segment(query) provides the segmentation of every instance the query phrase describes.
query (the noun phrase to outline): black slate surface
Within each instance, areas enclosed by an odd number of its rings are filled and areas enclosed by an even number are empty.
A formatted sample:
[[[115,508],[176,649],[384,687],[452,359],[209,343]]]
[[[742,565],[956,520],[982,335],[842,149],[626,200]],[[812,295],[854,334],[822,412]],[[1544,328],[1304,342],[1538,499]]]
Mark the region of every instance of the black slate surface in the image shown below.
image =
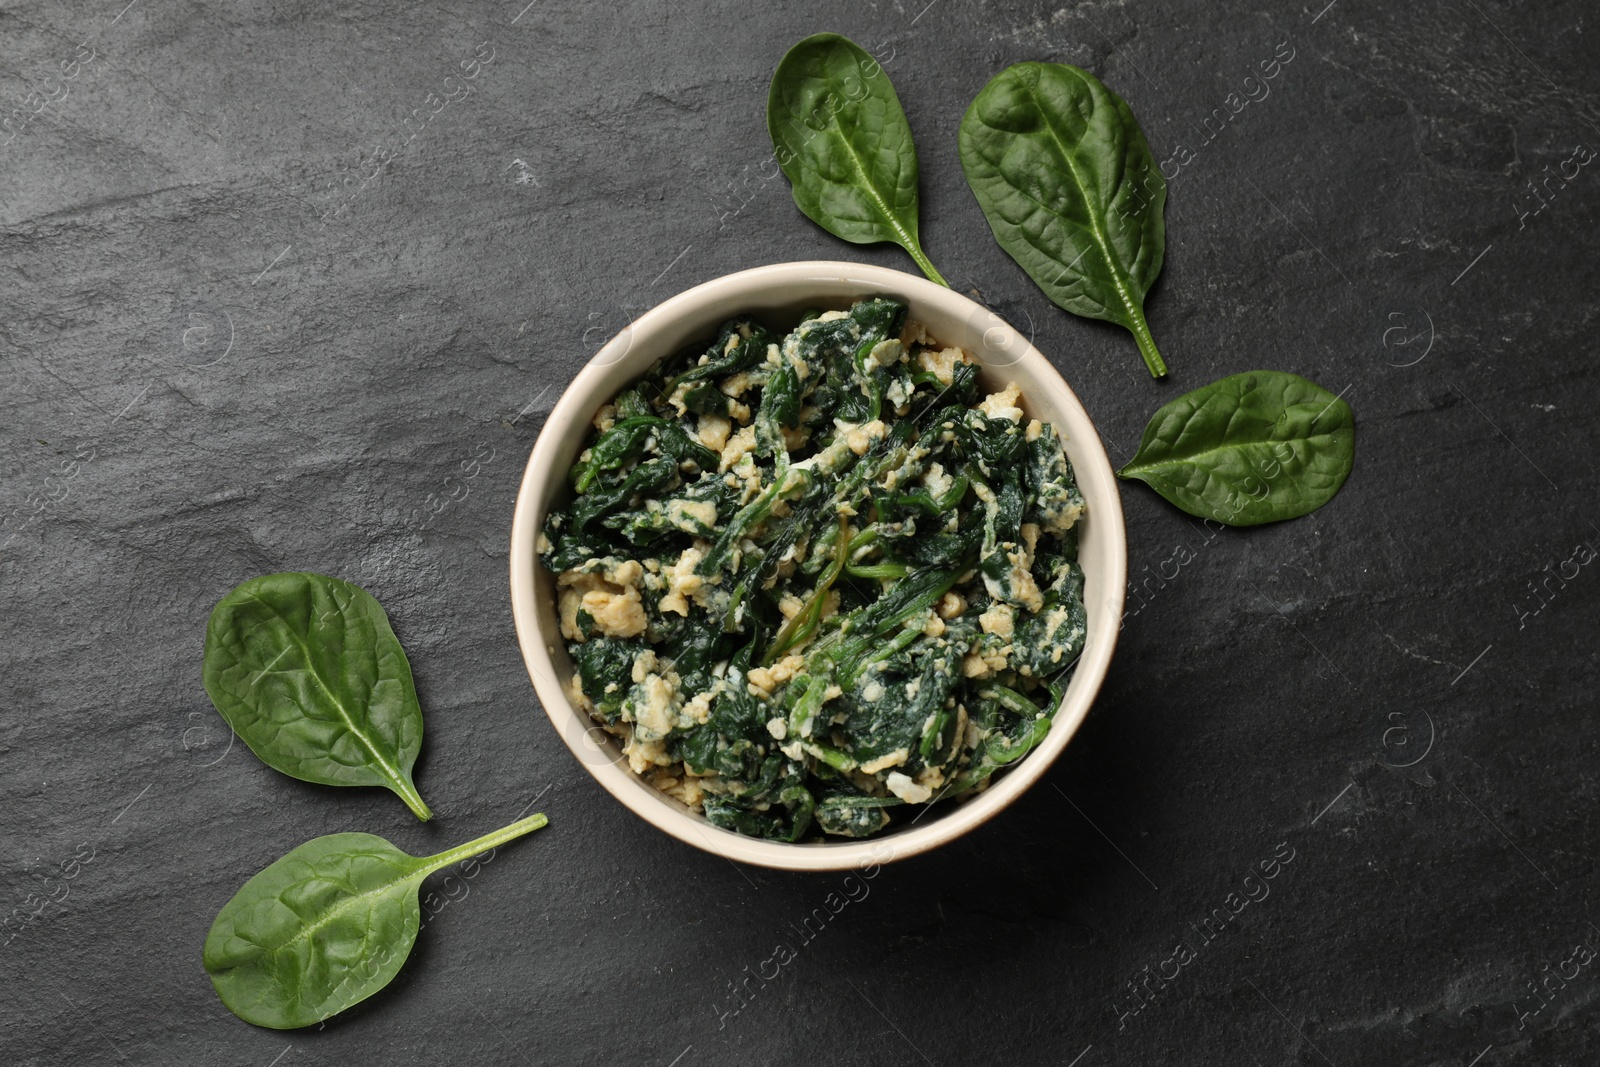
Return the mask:
[[[0,765],[0,1061],[10,1064],[873,1063],[1572,1065],[1598,1062],[1594,680],[1600,510],[1593,503],[1596,174],[1573,157],[1599,148],[1594,6],[1582,3],[1040,4],[1011,0],[809,5],[500,3],[358,5],[22,1],[0,8],[0,396],[4,412]],[[1349,399],[1358,414],[1357,470],[1331,506],[1290,524],[1212,534],[1134,484],[1125,488],[1135,595],[1104,695],[1063,759],[1019,804],[968,840],[877,872],[833,915],[845,878],[742,869],[663,837],[600,792],[538,710],[513,638],[504,559],[517,478],[546,412],[579,366],[631,314],[700,281],[769,261],[838,257],[912,269],[895,248],[843,246],[800,217],[772,166],[762,113],[768,77],[787,44],[821,28],[845,32],[882,58],[905,104],[922,155],[924,245],[945,274],[1030,332],[1078,391],[1120,461],[1159,402],[1220,375],[1264,366],[1299,371]],[[990,75],[1023,58],[1082,64],[1127,96],[1170,175],[1168,266],[1148,306],[1172,379],[1150,382],[1126,333],[1057,312],[991,240],[955,158],[959,115]],[[310,787],[268,770],[229,737],[199,684],[203,621],[218,596],[244,578],[279,569],[322,570],[361,582],[385,604],[410,653],[428,718],[418,781],[438,817],[420,825],[387,792]],[[212,916],[249,874],[312,835],[361,828],[422,853],[500,826],[535,799],[552,822],[458,888],[390,989],[319,1030],[273,1033],[238,1022],[214,997],[198,955]],[[1242,104],[1247,77],[1278,55],[1266,96]],[[467,96],[449,76],[485,56]]]

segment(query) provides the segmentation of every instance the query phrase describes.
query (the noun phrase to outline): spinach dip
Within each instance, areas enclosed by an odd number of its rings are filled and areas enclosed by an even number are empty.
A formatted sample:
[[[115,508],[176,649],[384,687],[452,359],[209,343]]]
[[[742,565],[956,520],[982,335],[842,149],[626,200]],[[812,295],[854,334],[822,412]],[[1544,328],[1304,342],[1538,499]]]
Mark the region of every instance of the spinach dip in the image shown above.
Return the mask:
[[[570,474],[572,503],[550,513],[537,543],[541,561],[556,578],[560,627],[576,669],[569,691],[574,702],[619,739],[633,771],[722,828],[791,842],[821,833],[858,838],[878,833],[911,808],[983,790],[994,771],[1023,757],[1044,738],[1086,634],[1076,536],[1085,505],[1054,427],[1025,417],[1016,385],[983,396],[970,354],[935,342],[893,299],[867,299],[844,311],[811,312],[785,337],[744,316],[725,323],[713,342],[658,364],[594,415],[594,431]]]

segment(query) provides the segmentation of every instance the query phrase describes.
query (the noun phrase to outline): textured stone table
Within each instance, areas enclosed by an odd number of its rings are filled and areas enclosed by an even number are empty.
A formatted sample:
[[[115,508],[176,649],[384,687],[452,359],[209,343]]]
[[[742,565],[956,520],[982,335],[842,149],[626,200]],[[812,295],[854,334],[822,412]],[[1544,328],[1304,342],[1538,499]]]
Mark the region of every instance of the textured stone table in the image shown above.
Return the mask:
[[[0,403],[4,410],[0,779],[0,1061],[10,1064],[702,1063],[1544,1065],[1600,1061],[1594,640],[1600,596],[1595,407],[1597,90],[1593,7],[1582,3],[1037,4],[1016,0],[804,5],[499,3],[357,5],[18,1],[0,8]],[[1131,608],[1104,695],[1062,761],[1004,817],[944,851],[883,869],[835,914],[824,906],[843,880],[742,869],[665,838],[599,791],[538,709],[515,645],[505,585],[510,510],[526,453],[565,382],[627,317],[696,282],[773,260],[840,257],[911,269],[896,248],[843,246],[801,217],[771,167],[763,111],[769,74],[789,43],[822,28],[845,32],[882,58],[905,104],[922,155],[924,245],[944,273],[1028,331],[1078,391],[1121,461],[1158,403],[1220,375],[1264,366],[1298,371],[1347,397],[1359,417],[1356,473],[1330,507],[1290,524],[1215,534],[1129,484]],[[1150,382],[1126,333],[1055,310],[992,241],[956,162],[957,120],[990,75],[1023,58],[1067,61],[1095,71],[1128,98],[1170,176],[1168,267],[1148,306],[1172,379]],[[418,780],[438,816],[422,826],[385,792],[311,787],[267,770],[227,734],[199,684],[203,623],[215,599],[241,579],[280,569],[320,570],[364,583],[386,606],[408,648],[429,718]],[[536,798],[551,828],[504,851],[431,921],[394,985],[318,1033],[252,1029],[219,1005],[198,958],[212,915],[250,873],[309,836],[362,828],[421,853],[502,825]]]

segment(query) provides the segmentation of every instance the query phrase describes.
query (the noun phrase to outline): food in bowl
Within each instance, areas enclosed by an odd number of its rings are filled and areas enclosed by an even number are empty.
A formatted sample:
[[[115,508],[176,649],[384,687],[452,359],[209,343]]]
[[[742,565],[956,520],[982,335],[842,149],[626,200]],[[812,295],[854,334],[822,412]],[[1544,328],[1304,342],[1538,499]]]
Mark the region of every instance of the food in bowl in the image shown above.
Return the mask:
[[[978,366],[967,351],[939,344],[893,299],[872,298],[841,311],[811,312],[782,338],[749,316],[729,320],[710,344],[662,361],[594,413],[594,432],[569,474],[573,500],[550,511],[536,544],[541,563],[555,575],[561,633],[576,669],[569,689],[572,701],[619,739],[632,770],[716,825],[757,837],[797,842],[812,832],[858,838],[877,834],[910,809],[983,790],[994,772],[1024,756],[1044,738],[1087,631],[1076,539],[1085,504],[1055,428],[1024,416],[1016,385],[980,397]]]

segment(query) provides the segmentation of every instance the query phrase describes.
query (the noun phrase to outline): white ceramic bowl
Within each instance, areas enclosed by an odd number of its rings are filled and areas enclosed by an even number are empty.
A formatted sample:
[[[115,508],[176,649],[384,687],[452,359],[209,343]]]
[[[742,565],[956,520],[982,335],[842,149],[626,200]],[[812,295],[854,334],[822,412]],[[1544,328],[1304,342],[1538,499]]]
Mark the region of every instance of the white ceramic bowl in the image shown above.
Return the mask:
[[[959,293],[903,272],[845,262],[795,262],[744,270],[697,286],[646,312],[607,344],[574,379],[550,414],[532,450],[515,507],[510,549],[511,602],[521,649],[539,699],[565,743],[605,789],[639,816],[679,840],[733,860],[777,869],[819,871],[862,867],[916,854],[949,842],[994,816],[1034,783],[1060,755],[1086,715],[1106,674],[1118,635],[1124,602],[1127,562],[1124,520],[1114,474],[1095,427],[1073,392],[1040,352],[995,314]],[[1052,422],[1061,434],[1087,505],[1080,542],[1088,623],[1085,648],[1047,737],[1036,750],[991,780],[991,786],[968,801],[936,805],[914,823],[868,840],[793,844],[746,837],[711,825],[703,817],[656,790],[631,771],[615,741],[572,704],[566,689],[574,670],[558,628],[554,580],[535,559],[535,541],[550,508],[571,499],[564,475],[581,451],[595,411],[657,360],[714,335],[717,325],[738,314],[752,314],[780,335],[792,327],[806,307],[841,308],[869,295],[898,297],[938,341],[966,349],[984,364],[981,383],[992,392],[1015,380],[1029,416]]]

